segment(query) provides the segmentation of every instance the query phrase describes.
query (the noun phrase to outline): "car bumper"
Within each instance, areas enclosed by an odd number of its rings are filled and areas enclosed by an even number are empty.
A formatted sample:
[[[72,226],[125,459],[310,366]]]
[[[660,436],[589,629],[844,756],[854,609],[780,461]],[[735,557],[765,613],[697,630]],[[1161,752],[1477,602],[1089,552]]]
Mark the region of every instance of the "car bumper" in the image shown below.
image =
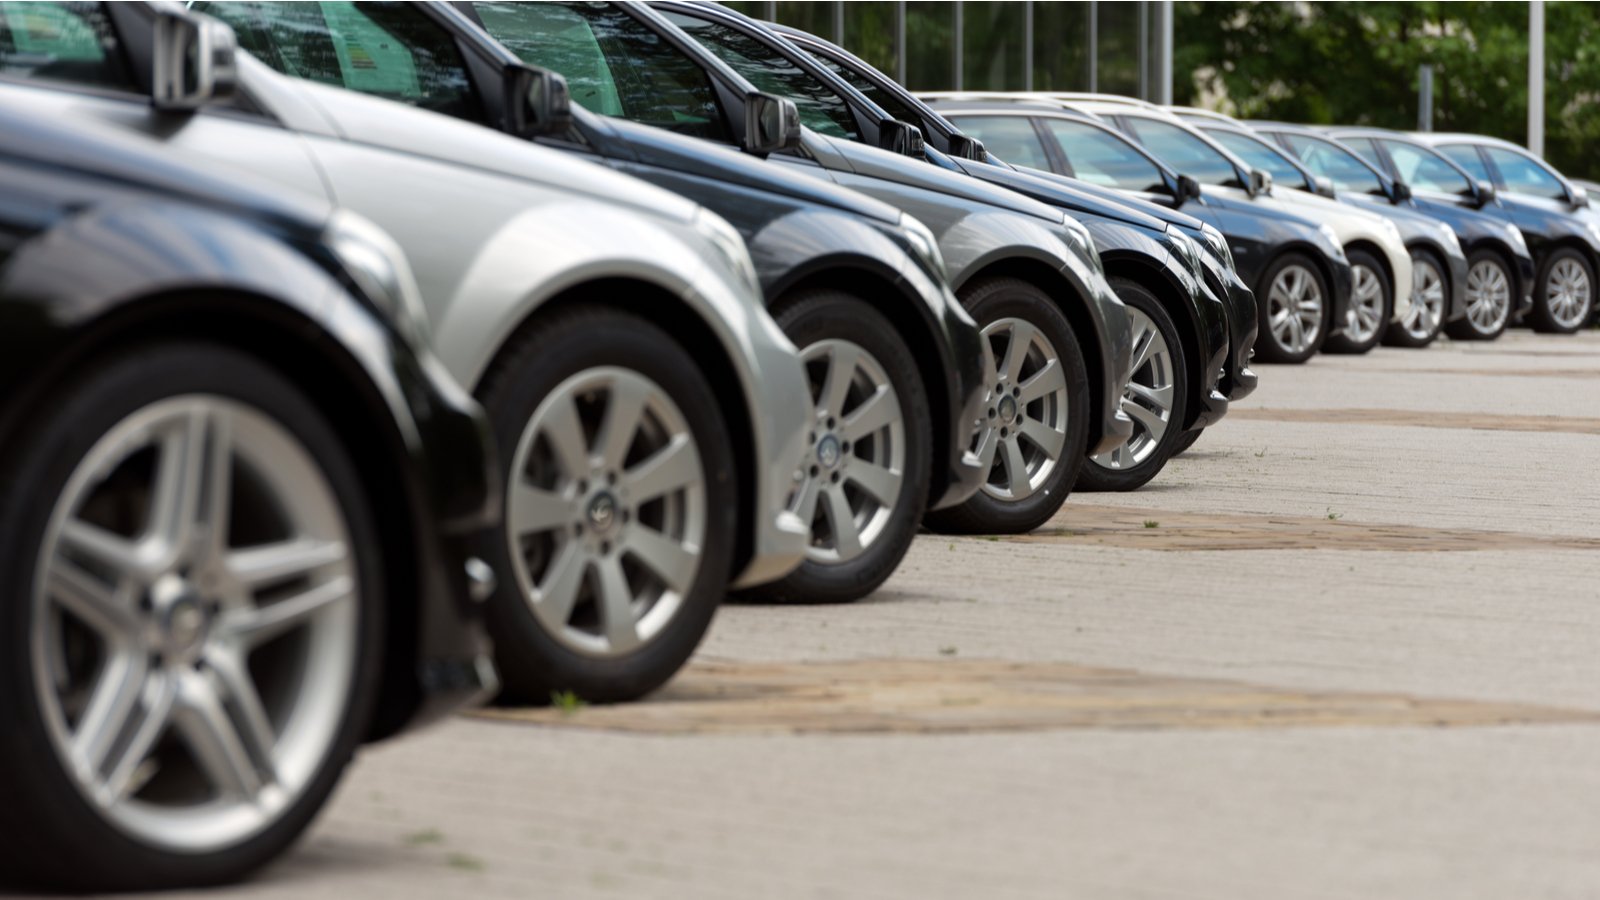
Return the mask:
[[[1198,345],[1201,349],[1200,372],[1202,377],[1197,394],[1199,401],[1196,408],[1190,415],[1186,430],[1202,429],[1216,423],[1226,415],[1230,399],[1222,389],[1231,347],[1229,304],[1223,300],[1219,289],[1222,285],[1213,285],[1209,273],[1195,296],[1199,322]]]
[[[1259,326],[1255,295],[1236,273],[1232,273],[1226,284],[1227,308],[1230,340],[1228,357],[1219,389],[1232,401],[1238,401],[1250,395],[1258,385],[1258,376],[1249,366]]]
[[[1089,443],[1088,455],[1093,456],[1109,452],[1127,442],[1133,436],[1134,422],[1121,408],[1121,401],[1128,378],[1132,357],[1131,321],[1126,308],[1102,277],[1098,280],[1104,290],[1091,291],[1092,306],[1099,332],[1095,337],[1100,342],[1102,365],[1101,417],[1097,425],[1098,436]]]
[[[1519,301],[1517,307],[1517,315],[1523,315],[1532,310],[1534,303],[1533,297],[1536,277],[1536,267],[1532,256],[1522,256],[1517,258],[1517,268],[1520,279]]]
[[[1468,261],[1464,255],[1451,256],[1447,262],[1450,291],[1450,298],[1446,318],[1448,322],[1458,321],[1466,317],[1468,310],[1468,304],[1466,294],[1466,284],[1469,270]]]
[[[1347,322],[1353,292],[1353,270],[1348,260],[1332,260],[1333,266],[1330,288],[1333,295],[1330,307],[1330,322],[1328,331],[1330,335],[1343,334]]]
[[[949,433],[947,437],[949,449],[943,474],[935,470],[928,509],[942,509],[963,503],[979,490],[987,479],[989,471],[973,450],[974,436],[982,422],[989,389],[988,380],[995,367],[989,345],[957,299],[947,291],[942,291],[948,299],[942,303],[943,312],[936,326],[942,337],[942,355],[946,355]]]

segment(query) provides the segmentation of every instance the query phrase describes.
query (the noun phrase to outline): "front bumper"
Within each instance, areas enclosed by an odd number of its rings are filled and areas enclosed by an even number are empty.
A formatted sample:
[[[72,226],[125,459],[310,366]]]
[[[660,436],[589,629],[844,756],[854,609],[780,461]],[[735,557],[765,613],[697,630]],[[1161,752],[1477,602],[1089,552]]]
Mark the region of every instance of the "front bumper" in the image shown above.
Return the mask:
[[[930,510],[947,508],[964,502],[979,490],[986,481],[990,471],[973,451],[974,435],[983,422],[989,387],[988,380],[996,368],[989,345],[958,300],[945,289],[947,299],[936,327],[942,338],[942,350],[946,355],[949,434],[947,438],[949,449],[944,473],[935,471],[929,505]]]
[[[1198,344],[1201,349],[1200,371],[1202,377],[1197,394],[1199,401],[1195,410],[1189,414],[1186,430],[1203,429],[1221,420],[1229,409],[1230,397],[1222,390],[1231,344],[1229,306],[1221,298],[1222,294],[1211,283],[1212,273],[1206,272],[1195,297],[1199,320]]]
[[[1107,453],[1125,443],[1133,436],[1134,422],[1121,408],[1121,400],[1127,383],[1132,357],[1131,321],[1125,305],[1115,295],[1104,278],[1100,277],[1098,281],[1103,290],[1092,290],[1090,297],[1100,333],[1094,336],[1100,343],[1102,366],[1101,416],[1098,425],[1098,440],[1092,440],[1088,450],[1089,457]]]
[[[1333,275],[1330,288],[1333,295],[1329,313],[1328,334],[1332,336],[1344,333],[1348,319],[1353,289],[1353,270],[1347,259],[1330,259]]]
[[[1468,261],[1464,255],[1454,255],[1447,260],[1448,276],[1450,287],[1450,298],[1445,321],[1454,322],[1465,318],[1468,312],[1468,303],[1466,293],[1466,285],[1469,269]]]
[[[1532,310],[1534,303],[1533,297],[1536,278],[1536,267],[1532,256],[1520,256],[1516,259],[1521,288],[1516,312],[1518,316],[1524,315]]]
[[[1232,401],[1238,401],[1250,395],[1258,385],[1258,376],[1249,366],[1259,328],[1259,321],[1255,295],[1235,272],[1230,272],[1225,284],[1230,338],[1229,352],[1219,389]]]

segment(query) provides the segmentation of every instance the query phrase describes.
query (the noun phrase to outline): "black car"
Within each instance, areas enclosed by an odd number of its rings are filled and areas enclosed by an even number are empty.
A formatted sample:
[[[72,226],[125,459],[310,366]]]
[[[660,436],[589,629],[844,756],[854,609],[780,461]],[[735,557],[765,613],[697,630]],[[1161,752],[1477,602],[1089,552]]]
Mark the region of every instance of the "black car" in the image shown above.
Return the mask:
[[[1049,518],[1064,501],[1088,452],[1102,452],[1127,441],[1134,424],[1120,406],[1131,350],[1127,309],[1111,290],[1086,230],[1047,205],[901,155],[914,144],[915,129],[881,123],[873,142],[859,143],[839,127],[833,137],[802,126],[798,143],[764,156],[773,167],[859,191],[907,212],[933,230],[946,265],[949,284],[984,326],[992,391],[968,449],[987,475],[980,492],[959,506],[930,513],[923,522],[941,530],[987,533],[1028,531]],[[760,157],[741,137],[746,123],[762,121],[773,99],[658,13],[639,3],[459,3],[456,7],[525,61],[565,73],[578,103],[610,115],[694,136],[724,153],[739,151]],[[980,294],[990,308],[1010,310],[1001,321],[978,314],[972,298]],[[894,149],[870,146],[882,139]]]
[[[1514,290],[1512,299],[1529,298],[1517,307],[1538,329],[1570,333],[1583,325],[1589,315],[1581,313],[1558,322],[1550,314],[1547,301],[1557,269],[1573,271],[1588,288],[1584,291],[1591,314],[1594,302],[1596,265],[1600,262],[1600,223],[1584,198],[1517,148],[1506,146],[1481,148],[1469,137],[1445,135],[1410,135],[1377,129],[1335,127],[1327,131],[1397,179],[1407,182],[1416,194],[1489,214],[1517,226],[1534,261],[1536,274],[1528,295]],[[1513,190],[1504,173],[1509,168],[1521,177]],[[1546,185],[1547,196],[1536,196],[1530,183]]]
[[[0,583],[5,584],[0,657],[0,882],[9,887],[87,890],[172,888],[229,881],[268,861],[295,840],[330,794],[356,747],[440,716],[494,688],[479,612],[494,575],[465,549],[473,536],[498,522],[497,485],[485,418],[424,347],[415,284],[389,237],[362,218],[250,187],[250,178],[177,163],[151,143],[0,110],[0,461]]]
[[[1274,140],[1297,157],[1314,173],[1330,179],[1342,198],[1372,206],[1413,210],[1452,228],[1467,259],[1463,272],[1439,270],[1451,306],[1442,329],[1456,339],[1487,339],[1503,330],[1504,313],[1498,313],[1491,285],[1507,284],[1510,298],[1517,298],[1524,308],[1531,302],[1534,263],[1519,229],[1486,213],[1440,199],[1432,189],[1414,190],[1410,184],[1392,177],[1349,145],[1312,128],[1273,122],[1250,122],[1255,131]],[[1407,346],[1422,346],[1438,333],[1438,322],[1430,335],[1427,321],[1417,314],[1400,329],[1391,329],[1386,339]],[[1415,298],[1414,314],[1427,308],[1427,301],[1421,296]],[[1428,274],[1417,277],[1419,292],[1423,290]],[[1432,184],[1426,177],[1421,184]]]
[[[1168,234],[1165,224],[1118,202],[1084,194],[1063,180],[946,156],[906,141],[907,154],[1063,210],[1089,230],[1112,285],[1129,309],[1134,321],[1136,356],[1121,403],[1136,425],[1126,443],[1091,457],[1076,481],[1080,490],[1129,490],[1144,485],[1159,472],[1185,433],[1215,422],[1226,412],[1228,398],[1217,389],[1229,343],[1224,304],[1203,286],[1201,252],[1186,236]],[[876,122],[879,145],[908,124],[899,121],[795,46],[757,22],[732,10],[708,4],[658,0],[648,4],[758,87],[796,101],[803,123],[815,129],[839,128],[861,142],[871,143]]]

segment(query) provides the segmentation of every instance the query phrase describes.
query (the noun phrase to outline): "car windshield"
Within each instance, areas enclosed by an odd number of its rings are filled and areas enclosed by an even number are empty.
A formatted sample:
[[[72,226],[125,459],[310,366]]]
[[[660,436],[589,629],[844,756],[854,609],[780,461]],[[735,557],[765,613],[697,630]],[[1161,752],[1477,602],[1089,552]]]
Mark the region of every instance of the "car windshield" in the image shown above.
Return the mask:
[[[812,53],[812,58],[844,80],[895,119],[921,126],[924,120],[922,113],[905,102],[893,92],[884,88],[858,71],[830,57]]]
[[[1166,190],[1166,183],[1158,166],[1123,139],[1091,124],[1055,118],[1042,119],[1047,130],[1054,136],[1067,160],[1071,176],[1098,185],[1139,192],[1157,192]]]
[[[1568,193],[1561,180],[1536,160],[1518,152],[1497,147],[1489,147],[1484,149],[1500,174],[1508,191],[1538,197],[1554,199],[1565,199]]]
[[[1238,156],[1253,168],[1268,172],[1276,183],[1289,187],[1307,189],[1311,188],[1303,172],[1291,163],[1282,153],[1259,140],[1247,135],[1223,129],[1206,129],[1206,133],[1224,147]]]
[[[1299,135],[1285,135],[1284,139],[1306,167],[1315,173],[1330,178],[1338,190],[1379,195],[1385,195],[1382,183],[1377,174],[1354,153],[1330,141]]]
[[[954,119],[965,133],[982,141],[988,152],[1011,164],[1049,171],[1052,167],[1045,148],[1030,118],[1019,116],[965,116]]]
[[[1474,145],[1466,144],[1453,144],[1438,147],[1439,152],[1454,162],[1474,178],[1487,182],[1492,181],[1487,169]]]
[[[1135,138],[1156,156],[1177,172],[1189,175],[1201,183],[1222,186],[1242,186],[1237,172],[1226,156],[1197,136],[1172,123],[1131,115],[1126,120]]]
[[[1451,194],[1467,194],[1473,190],[1469,181],[1460,171],[1438,156],[1432,150],[1403,142],[1385,140],[1383,144],[1393,162],[1400,179],[1415,189]]]
[[[731,143],[732,137],[708,74],[687,54],[662,39],[625,10],[607,4],[534,2],[502,3],[479,2],[471,4],[489,34],[526,62],[563,74],[573,100],[589,110],[701,138]]]

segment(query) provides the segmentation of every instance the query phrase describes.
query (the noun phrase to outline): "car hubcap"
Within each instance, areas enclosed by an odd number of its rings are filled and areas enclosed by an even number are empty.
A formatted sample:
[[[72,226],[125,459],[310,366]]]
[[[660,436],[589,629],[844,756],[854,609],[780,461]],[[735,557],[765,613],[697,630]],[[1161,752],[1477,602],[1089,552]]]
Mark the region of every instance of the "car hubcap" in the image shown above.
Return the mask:
[[[790,498],[790,508],[811,527],[812,540],[807,555],[810,560],[826,564],[845,563],[860,556],[875,543],[889,523],[903,487],[906,450],[903,416],[898,396],[881,364],[863,348],[849,341],[829,339],[807,346],[801,355],[807,369],[815,410],[814,427],[810,434],[810,449],[796,476],[797,485]]]
[[[1429,340],[1436,334],[1443,321],[1445,302],[1444,281],[1439,269],[1428,257],[1414,257],[1413,261],[1413,303],[1402,324],[1408,335],[1419,341]]]
[[[274,823],[300,795],[328,758],[348,708],[358,649],[356,568],[342,511],[321,469],[287,429],[245,405],[219,397],[194,395],[157,402],[124,419],[99,440],[73,472],[51,516],[37,565],[31,644],[39,699],[53,744],[81,791],[112,824],[150,844],[178,852],[204,853],[250,838]]]
[[[1363,264],[1352,267],[1354,282],[1350,307],[1347,316],[1347,337],[1356,344],[1365,343],[1375,336],[1383,321],[1384,315],[1384,302],[1381,275]]]
[[[1068,387],[1062,362],[1051,342],[1035,326],[1021,319],[1007,318],[993,322],[981,332],[990,343],[995,366],[986,417],[975,438],[975,452],[990,472],[983,493],[1000,501],[1024,500],[1040,489],[1057,467],[1065,445],[1068,420]]]
[[[1481,260],[1472,266],[1469,271],[1466,288],[1468,303],[1468,320],[1477,331],[1484,334],[1494,333],[1502,327],[1509,315],[1511,300],[1509,279],[1500,265],[1488,260]]]
[[[1294,354],[1302,353],[1314,346],[1320,333],[1323,313],[1323,297],[1314,275],[1301,266],[1291,264],[1277,274],[1268,292],[1270,329],[1275,339],[1284,350]]]
[[[1170,427],[1175,394],[1175,371],[1170,347],[1152,319],[1137,308],[1129,307],[1128,311],[1132,322],[1134,355],[1131,374],[1121,402],[1121,409],[1133,419],[1136,427],[1127,442],[1092,459],[1096,464],[1109,469],[1120,470],[1132,468],[1151,458]]]
[[[659,384],[636,372],[618,367],[595,367],[566,379],[541,403],[523,433],[513,459],[507,501],[507,534],[518,587],[543,629],[572,650],[595,656],[614,657],[630,653],[659,634],[679,611],[699,572],[707,519],[703,468],[695,439],[681,410]]]
[[[1591,311],[1592,295],[1589,274],[1579,263],[1571,259],[1562,259],[1553,266],[1547,279],[1546,294],[1550,317],[1562,328],[1575,328],[1583,324]]]

